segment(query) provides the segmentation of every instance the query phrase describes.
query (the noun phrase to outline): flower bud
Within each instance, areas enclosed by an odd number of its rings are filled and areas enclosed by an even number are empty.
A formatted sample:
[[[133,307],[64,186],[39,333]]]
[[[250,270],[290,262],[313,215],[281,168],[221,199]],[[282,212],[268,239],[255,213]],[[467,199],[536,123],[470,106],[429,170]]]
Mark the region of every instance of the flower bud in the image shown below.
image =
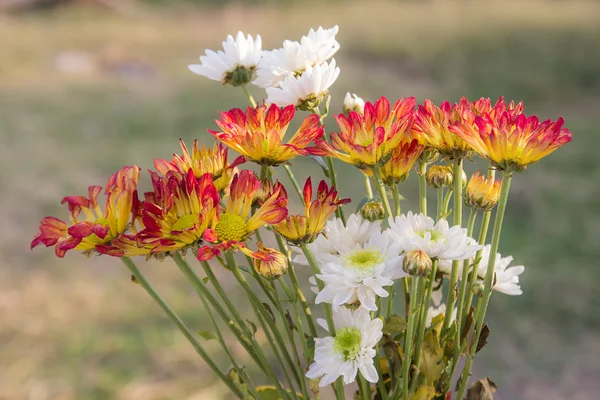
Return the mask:
[[[231,71],[227,71],[223,79],[223,84],[229,84],[235,87],[247,84],[252,80],[256,67],[254,66],[244,66],[240,65]]]
[[[273,194],[274,190],[273,185],[269,179],[267,178],[261,180],[261,184],[259,190],[256,191],[253,197],[252,204],[254,206],[260,206]]]
[[[426,148],[421,154],[419,158],[419,162],[423,163],[428,164],[435,162],[438,158],[439,154],[437,150],[433,148]]]
[[[468,207],[480,209],[486,211],[490,211],[495,207],[499,200],[501,185],[501,181],[496,181],[491,178],[487,178],[481,175],[478,170],[471,178],[465,190],[464,202]]]
[[[258,251],[252,253],[251,256],[253,259],[254,269],[258,274],[267,279],[275,279],[285,274],[288,268],[287,257],[282,253],[275,249],[265,247],[261,242],[257,242]]]
[[[354,111],[362,115],[364,114],[364,110],[365,104],[364,100],[355,94],[353,92],[352,94],[348,92],[344,99],[343,106],[343,110],[344,114],[349,114],[350,111]]]
[[[383,220],[385,217],[385,210],[381,201],[377,200],[370,200],[361,207],[360,212],[361,216],[365,219],[372,222],[379,220]]]
[[[483,296],[484,288],[484,282],[481,280],[477,280],[473,283],[472,290],[473,294],[478,297],[482,297]]]
[[[452,167],[446,166],[434,165],[429,168],[426,175],[426,179],[429,186],[437,189],[444,187],[451,187],[453,184],[453,172]]]
[[[432,265],[432,260],[426,253],[421,250],[414,250],[405,254],[403,262],[403,270],[407,273],[414,276],[427,276],[431,273]]]

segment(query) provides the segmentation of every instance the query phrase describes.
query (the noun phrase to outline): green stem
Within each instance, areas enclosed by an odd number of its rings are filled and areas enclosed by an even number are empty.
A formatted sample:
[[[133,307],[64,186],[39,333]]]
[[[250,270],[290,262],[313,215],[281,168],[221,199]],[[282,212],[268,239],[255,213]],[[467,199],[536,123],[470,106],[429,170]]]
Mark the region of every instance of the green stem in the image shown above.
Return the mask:
[[[383,203],[384,209],[387,217],[391,217],[393,215],[388,197],[386,191],[384,183],[381,174],[380,168],[372,168],[375,180],[376,188],[381,199]]]
[[[454,225],[462,225],[462,159],[456,158],[453,164],[453,177],[454,181],[453,194],[454,204],[453,209]],[[446,310],[442,331],[449,328],[456,300],[456,289],[458,278],[458,270],[461,262],[457,260],[453,260],[448,294],[446,304]]]
[[[401,214],[401,207],[400,198],[396,184],[395,184],[390,187],[392,193],[394,205],[394,216],[397,216]]]
[[[283,164],[284,169],[286,172],[299,198],[304,203],[304,199],[303,195],[302,190],[295,177],[289,165],[285,164]]]
[[[245,85],[241,85],[243,90],[246,95],[251,106],[255,108],[257,107],[257,103],[255,101],[253,97],[250,93],[246,85],[244,84]]]
[[[412,362],[412,349],[415,325],[419,305],[418,301],[420,298],[418,291],[420,285],[420,281],[424,279],[417,276],[411,276],[410,299],[410,306],[404,345],[404,355],[402,367],[402,379],[397,381],[396,387],[401,381],[402,387],[402,400],[409,400],[409,381]],[[395,388],[394,393],[398,390]]]
[[[485,277],[483,294],[478,302],[475,314],[475,333],[473,342],[469,350],[467,359],[461,375],[461,384],[458,391],[458,399],[462,398],[467,387],[474,357],[484,321],[492,288],[496,256],[498,250],[503,220],[506,208],[512,175],[512,172],[504,172],[502,182],[500,196],[495,218],[491,242],[491,247],[489,255],[488,266]]]
[[[441,219],[443,214],[442,209],[443,211],[444,199],[444,191],[443,187],[441,187],[437,189],[437,208],[436,221]]]
[[[464,308],[466,304],[470,266],[472,260],[468,259],[463,261],[461,281],[459,292],[459,298],[457,304],[457,325],[456,338],[455,343],[459,343],[461,330],[462,325],[464,321],[465,312]],[[467,236],[471,237],[473,232],[475,222],[477,214],[477,208],[471,208],[469,215],[467,229]],[[459,354],[460,346],[455,346],[455,363]]]
[[[378,387],[381,400],[389,400],[389,396],[388,389],[386,388],[380,363],[382,358],[381,359],[379,344],[377,344],[375,348],[376,352],[376,356],[374,361],[375,367],[378,373],[379,378],[377,382]],[[388,366],[388,373],[391,378],[391,362]],[[386,357],[386,362],[388,362],[387,359]]]
[[[362,375],[359,375],[358,378],[359,380],[360,392],[362,400],[369,400],[371,392],[369,383],[366,380]]]
[[[369,200],[373,199],[373,193],[371,185],[369,176],[365,173],[363,173],[364,184],[365,186],[367,197]]]
[[[418,172],[419,178],[419,191],[420,207],[420,211],[423,215],[427,216],[427,185],[426,181],[427,163],[419,161],[419,168]]]
[[[444,215],[444,216],[448,213],[448,209],[449,203],[453,193],[453,189],[451,188],[449,188],[444,198],[444,204],[442,210],[442,215]]]
[[[250,301],[258,321],[262,328],[273,351],[283,368],[284,375],[289,386],[293,390],[294,386],[290,377],[288,370],[285,366],[287,364],[294,374],[295,381],[299,384],[299,379],[296,366],[291,359],[278,329],[273,326],[272,317],[268,312],[262,303],[241,273],[231,250],[225,253],[225,258],[228,266],[236,279],[245,291]],[[281,349],[285,363],[283,361],[277,346]],[[269,321],[268,327],[266,321]],[[274,336],[275,342],[273,340]]]
[[[301,248],[304,254],[305,255],[313,273],[318,287],[320,291],[323,290],[324,286],[323,282],[315,276],[320,274],[320,269],[318,263],[313,254],[306,244],[302,244]],[[335,325],[333,319],[332,309],[331,305],[324,303],[324,311],[328,327],[329,335],[332,337],[336,337],[336,332]],[[344,399],[344,391],[342,379],[338,378],[335,383],[336,399]]]
[[[131,259],[127,257],[121,257],[121,260],[126,266],[139,283],[172,321],[178,328],[213,372],[216,374],[236,397],[243,399],[244,397],[239,389],[216,365],[189,329],[180,318],[165,301],[155,290],[147,280],[146,278]]]

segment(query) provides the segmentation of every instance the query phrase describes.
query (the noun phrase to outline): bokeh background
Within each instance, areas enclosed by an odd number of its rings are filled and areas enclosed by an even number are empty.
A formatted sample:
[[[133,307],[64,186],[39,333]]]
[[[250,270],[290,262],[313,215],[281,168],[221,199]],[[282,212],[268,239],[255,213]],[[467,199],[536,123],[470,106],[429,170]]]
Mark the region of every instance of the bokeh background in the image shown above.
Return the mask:
[[[136,285],[116,259],[70,255],[59,261],[50,250],[29,251],[29,244],[43,215],[68,216],[58,202],[66,194],[85,194],[88,185],[101,184],[122,165],[133,164],[150,169],[153,158],[167,158],[179,151],[177,139],[207,138],[206,128],[213,127],[217,111],[247,104],[242,92],[193,74],[186,69],[207,48],[218,48],[227,34],[239,31],[262,35],[265,48],[279,47],[284,39],[298,39],[311,27],[339,25],[341,49],[336,57],[342,72],[333,90],[333,109],[339,113],[344,92],[353,91],[372,101],[380,96],[456,101],[462,96],[524,100],[527,111],[545,118],[563,116],[574,134],[572,143],[514,178],[500,250],[528,267],[520,280],[525,294],[519,297],[494,295],[490,310],[491,343],[481,352],[474,370],[476,377],[491,376],[499,386],[497,399],[558,399],[584,400],[600,398],[600,271],[598,267],[600,230],[600,166],[598,133],[600,125],[600,3],[589,1],[515,1],[493,2],[449,1],[245,1],[103,0],[69,1],[0,0],[0,210],[0,400],[32,399],[219,399],[227,396],[183,338]],[[207,320],[191,289],[169,261],[146,266],[152,280],[195,329],[202,329]],[[417,207],[414,175],[403,187],[404,210]],[[341,187],[344,195],[358,194],[356,171],[346,169]],[[321,174],[317,165],[299,162],[301,174]],[[486,168],[481,162],[469,169]]]

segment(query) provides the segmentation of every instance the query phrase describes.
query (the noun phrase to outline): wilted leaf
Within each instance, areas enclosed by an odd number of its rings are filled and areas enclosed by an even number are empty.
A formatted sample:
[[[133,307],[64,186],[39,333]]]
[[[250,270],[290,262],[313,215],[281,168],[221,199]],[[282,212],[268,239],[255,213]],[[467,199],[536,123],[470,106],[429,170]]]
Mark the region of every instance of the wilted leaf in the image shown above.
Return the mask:
[[[275,386],[270,385],[266,386],[261,386],[256,388],[260,400],[280,400],[281,397],[277,390]],[[300,399],[303,399],[302,395],[296,392],[292,397]],[[292,394],[293,393],[288,390],[288,393]]]
[[[269,304],[265,303],[262,303],[263,305],[270,315],[272,319],[273,324],[277,323],[276,322],[276,318]]]
[[[412,395],[411,400],[430,400],[434,398],[436,394],[435,388],[431,385],[421,385],[417,390],[413,396]]]
[[[489,336],[490,332],[489,328],[487,324],[484,324],[482,328],[481,334],[480,334],[476,349],[476,353],[480,351],[487,343],[487,339]]]
[[[395,336],[400,333],[406,330],[407,326],[407,322],[401,317],[397,315],[392,315],[386,319],[383,328],[383,333],[388,335]]]
[[[429,328],[430,330],[434,330],[438,332],[440,332],[443,324],[444,318],[444,313],[441,313],[434,317]]]
[[[290,314],[288,310],[286,310],[285,313],[285,317],[288,325],[291,331],[293,331],[297,328],[296,327]]]
[[[227,375],[236,385],[245,396],[245,397],[249,397],[247,383],[243,380],[241,375],[237,369],[235,368],[230,368],[227,373]]]
[[[216,339],[216,338],[215,334],[209,331],[205,330],[200,330],[199,332],[198,330],[198,335],[200,335],[203,339],[208,340]]]
[[[403,355],[402,350],[389,334],[384,334],[380,342],[380,346],[382,347],[387,358],[391,360],[393,369],[392,371],[392,375],[395,375],[397,371],[401,368]]]
[[[469,312],[465,321],[465,324],[461,333],[461,340],[464,341],[467,337],[467,336],[473,325],[474,320],[473,317],[475,309],[471,305]]]
[[[246,322],[250,325],[252,333],[255,334],[257,333],[257,328],[255,324],[251,321],[248,319],[246,319]]]
[[[443,356],[443,351],[440,345],[438,337],[435,331],[429,331],[424,338],[421,350],[421,360],[420,369],[429,384],[434,384],[439,379],[443,371],[444,367],[441,363]]]
[[[137,279],[134,275],[131,275],[131,282],[136,284],[140,284],[139,283]]]
[[[490,379],[486,377],[472,384],[468,390],[466,395],[465,400],[493,400],[493,394],[497,391],[497,387],[495,383]]]

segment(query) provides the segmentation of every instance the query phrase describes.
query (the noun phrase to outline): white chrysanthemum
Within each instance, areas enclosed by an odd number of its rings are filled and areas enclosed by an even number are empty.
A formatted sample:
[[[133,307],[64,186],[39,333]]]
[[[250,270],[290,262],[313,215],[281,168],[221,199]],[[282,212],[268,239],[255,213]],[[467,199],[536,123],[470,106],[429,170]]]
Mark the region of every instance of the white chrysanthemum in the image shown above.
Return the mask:
[[[333,315],[336,332],[335,338],[331,336],[315,339],[315,348],[314,361],[309,367],[305,377],[312,379],[321,378],[318,386],[323,387],[333,383],[339,376],[343,377],[343,381],[346,385],[354,382],[358,371],[368,382],[377,383],[378,375],[373,363],[373,359],[376,354],[374,347],[382,337],[383,322],[380,318],[371,319],[369,312],[363,309],[354,311],[344,308],[339,308]],[[317,322],[327,330],[327,323],[320,318]]]
[[[324,29],[320,26],[316,31],[311,29],[307,36],[303,36],[300,42],[287,40],[283,44],[282,48],[269,51],[263,51],[262,56],[257,67],[257,76],[253,83],[262,88],[277,88],[288,77],[296,77],[302,74],[306,69],[322,63],[330,59],[340,47],[339,43],[335,40],[335,36],[339,28],[336,26],[330,29]]]
[[[196,64],[188,66],[191,71],[195,73],[223,83],[242,84],[250,81],[260,59],[262,46],[260,34],[254,38],[248,34],[246,38],[242,32],[238,32],[235,39],[230,34],[223,43],[223,51],[220,50],[216,52],[209,49],[205,49],[205,55],[200,57],[201,64]]]
[[[512,256],[502,257],[500,253],[497,252],[494,267],[495,279],[495,283],[493,290],[509,295],[522,295],[522,290],[519,284],[519,275],[524,272],[525,268],[523,265],[508,267],[514,258]],[[478,277],[483,280],[485,277],[488,265],[491,247],[489,244],[483,247],[481,256],[481,260],[478,267]]]
[[[325,62],[314,66],[315,67],[308,66],[304,72],[298,77],[290,76],[281,82],[279,88],[270,87],[266,89],[268,97],[267,102],[276,104],[281,107],[286,106],[291,104],[300,107],[306,107],[307,104],[314,104],[318,105],[325,97],[328,93],[328,90],[338,77],[340,72],[333,58],[330,63]]]
[[[413,214],[410,212],[406,215],[402,215],[395,218],[389,218],[390,232],[402,246],[402,250],[406,252],[416,250],[420,250],[424,252],[431,258],[436,258],[444,260],[461,260],[471,258],[482,247],[476,244],[475,240],[467,236],[467,230],[459,225],[454,226],[450,228],[447,221],[442,219],[435,223],[433,219],[422,214]]]
[[[365,102],[362,98],[357,95],[353,93],[347,92],[343,104],[343,109],[345,113],[349,113],[350,111],[354,111],[360,114],[364,113]]]
[[[354,214],[348,218],[346,228],[339,219],[327,223],[327,237],[322,237],[309,246],[320,265],[321,273],[315,277],[324,282],[324,288],[320,291],[316,288],[312,289],[317,295],[315,303],[329,303],[335,306],[340,306],[360,302],[361,306],[372,311],[376,310],[376,296],[386,297],[390,294],[383,288],[393,285],[395,279],[407,276],[402,269],[402,257],[399,243],[395,242],[387,231],[381,233],[380,222],[371,222],[363,220],[360,216]],[[296,257],[302,262],[306,262],[305,258]],[[313,277],[310,283],[317,284]]]

